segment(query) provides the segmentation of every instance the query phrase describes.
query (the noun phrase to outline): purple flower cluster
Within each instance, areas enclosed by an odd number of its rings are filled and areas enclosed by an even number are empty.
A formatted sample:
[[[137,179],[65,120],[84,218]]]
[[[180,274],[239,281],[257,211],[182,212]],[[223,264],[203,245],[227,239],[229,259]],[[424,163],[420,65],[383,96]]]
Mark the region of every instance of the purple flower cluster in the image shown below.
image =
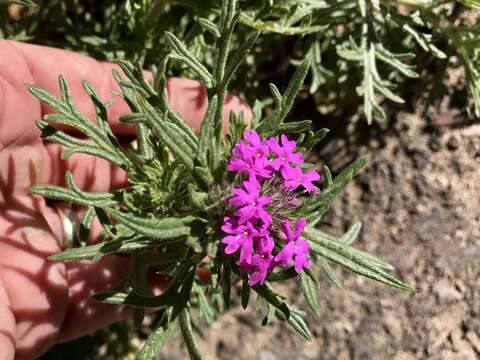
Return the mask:
[[[273,194],[265,194],[265,184],[274,181],[281,183],[281,188],[278,193],[291,193],[300,188],[304,188],[308,192],[319,192],[319,188],[313,184],[321,178],[316,171],[304,171],[299,165],[304,161],[302,152],[295,152],[296,142],[288,140],[286,136],[282,134],[279,141],[274,137],[264,140],[253,130],[244,133],[243,139],[234,147],[232,157],[229,162],[228,171],[245,174],[242,187],[232,189],[233,196],[229,200],[229,204],[233,206],[235,210],[233,216],[226,216],[221,228],[226,235],[221,241],[226,246],[224,250],[226,254],[240,253],[237,263],[242,272],[250,274],[249,285],[263,284],[268,274],[278,265],[289,267],[292,261],[297,274],[304,268],[309,268],[309,245],[301,236],[306,225],[306,219],[296,219],[294,231],[290,220],[283,214],[275,214],[275,220],[272,216],[274,212]],[[289,204],[299,203],[290,199]],[[274,230],[281,227],[280,231]]]

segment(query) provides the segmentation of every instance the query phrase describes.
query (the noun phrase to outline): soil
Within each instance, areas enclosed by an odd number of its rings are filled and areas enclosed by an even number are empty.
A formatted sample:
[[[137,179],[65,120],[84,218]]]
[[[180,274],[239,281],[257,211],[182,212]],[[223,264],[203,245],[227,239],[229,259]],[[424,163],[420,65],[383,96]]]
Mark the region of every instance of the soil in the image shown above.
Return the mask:
[[[233,360],[251,359],[268,360],[296,359],[349,360],[404,360],[427,359],[450,360],[472,360],[480,358],[480,193],[479,171],[480,155],[480,123],[453,127],[427,125],[426,120],[414,114],[400,114],[391,128],[382,134],[382,147],[372,150],[375,140],[357,152],[372,151],[369,165],[350,185],[325,218],[321,228],[337,236],[356,221],[362,221],[364,225],[356,246],[375,254],[397,267],[396,275],[416,288],[416,293],[406,293],[345,272],[343,289],[337,288],[320,274],[321,285],[318,291],[320,316],[310,315],[307,321],[314,335],[313,341],[307,343],[280,321],[264,327],[260,325],[265,311],[256,312],[254,306],[245,312],[238,304],[214,323],[213,327],[205,331],[200,343],[206,359]],[[188,357],[177,338],[168,345],[161,357],[165,360],[184,359]],[[288,295],[291,303],[306,309],[304,300],[293,282],[277,289]],[[342,154],[343,160],[336,158],[337,164],[354,157],[352,151],[340,151],[341,143],[331,142],[324,154]]]

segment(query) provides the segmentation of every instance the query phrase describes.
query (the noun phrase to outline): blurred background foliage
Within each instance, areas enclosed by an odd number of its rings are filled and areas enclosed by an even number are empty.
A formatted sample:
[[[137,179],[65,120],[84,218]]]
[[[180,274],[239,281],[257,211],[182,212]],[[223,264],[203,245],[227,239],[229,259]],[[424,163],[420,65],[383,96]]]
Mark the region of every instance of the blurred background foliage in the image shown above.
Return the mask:
[[[269,83],[275,83],[279,89],[284,89],[301,59],[308,55],[312,58],[310,74],[289,118],[298,120],[309,119],[319,126],[332,129],[333,136],[358,145],[374,137],[381,142],[381,133],[395,121],[395,114],[401,111],[422,113],[428,126],[433,117],[452,108],[459,109],[462,119],[472,121],[480,116],[480,1],[407,0],[245,0],[241,2],[242,14],[239,27],[234,36],[234,47],[240,47],[254,30],[263,31],[254,49],[242,66],[230,88],[251,103],[260,98],[267,112],[273,101],[269,89]],[[198,58],[209,64],[213,62],[213,54],[205,39],[215,35],[203,30],[203,17],[214,22],[220,14],[218,0],[36,0],[34,8],[20,6],[31,1],[4,1],[0,11],[0,37],[77,51],[107,61],[122,59],[141,62],[145,68],[168,63],[166,70],[170,76],[194,76],[173,59],[168,60],[169,52],[164,33],[169,30],[185,41]],[[46,354],[45,359],[61,359],[66,346],[71,359],[120,358],[131,350],[128,344],[134,333],[131,326],[119,324],[55,349]],[[333,167],[334,172],[341,164],[337,163]]]

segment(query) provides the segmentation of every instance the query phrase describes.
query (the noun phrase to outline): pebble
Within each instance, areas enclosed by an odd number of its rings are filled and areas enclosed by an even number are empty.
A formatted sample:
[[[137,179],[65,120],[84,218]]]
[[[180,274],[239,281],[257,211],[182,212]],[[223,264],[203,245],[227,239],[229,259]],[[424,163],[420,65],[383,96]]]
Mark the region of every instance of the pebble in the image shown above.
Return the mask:
[[[462,295],[455,287],[450,284],[449,280],[445,279],[441,279],[441,280],[435,283],[433,287],[433,291],[436,296],[441,303],[447,303],[457,301],[461,299]]]

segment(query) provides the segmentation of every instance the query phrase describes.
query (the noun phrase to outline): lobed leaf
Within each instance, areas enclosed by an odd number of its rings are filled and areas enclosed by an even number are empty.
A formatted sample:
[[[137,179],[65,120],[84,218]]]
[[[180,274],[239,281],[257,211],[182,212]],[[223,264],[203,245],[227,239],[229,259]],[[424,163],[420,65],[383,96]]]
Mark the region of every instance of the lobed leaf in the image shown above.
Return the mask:
[[[291,79],[283,96],[280,104],[270,116],[265,119],[258,125],[256,129],[259,134],[263,134],[274,129],[283,123],[291,108],[297,94],[300,89],[309,70],[311,61],[309,57],[306,57],[303,61],[297,68]]]
[[[208,19],[204,18],[200,18],[199,17],[198,22],[203,29],[211,34],[216,38],[219,38],[221,35],[217,25]]]
[[[184,43],[179,40],[175,35],[170,32],[166,31],[165,33],[167,41],[171,47],[171,48],[179,55],[175,58],[185,63],[190,69],[196,73],[205,84],[206,87],[208,88],[212,86],[212,76],[209,72],[190,52],[187,48]]]
[[[168,111],[161,120],[156,115],[150,116],[150,121],[160,140],[171,150],[175,157],[181,161],[188,169],[193,170],[194,166],[194,158],[196,151],[185,137],[179,135],[183,133],[180,128],[174,124],[166,121],[168,117]]]
[[[229,62],[225,70],[224,76],[222,82],[221,88],[226,89],[234,74],[237,70],[240,65],[245,59],[247,57],[258,38],[260,34],[260,31],[256,31],[248,37],[244,43],[243,43]]]
[[[128,240],[114,240],[87,246],[72,248],[63,251],[49,256],[48,259],[52,261],[76,261],[86,259],[99,260],[104,256],[114,254],[124,254],[158,245],[158,242],[147,239],[140,240],[138,239],[130,239]]]
[[[89,193],[83,192],[79,193],[65,188],[53,185],[34,185],[28,190],[35,195],[40,195],[50,199],[64,201],[86,206],[103,207],[111,206],[117,203],[114,193]]]
[[[155,218],[144,218],[135,216],[132,214],[128,214],[112,208],[106,208],[105,211],[117,221],[117,223],[121,224],[138,233],[157,240],[170,240],[181,236],[190,235],[190,227],[186,225],[186,218],[165,218],[161,219]]]

